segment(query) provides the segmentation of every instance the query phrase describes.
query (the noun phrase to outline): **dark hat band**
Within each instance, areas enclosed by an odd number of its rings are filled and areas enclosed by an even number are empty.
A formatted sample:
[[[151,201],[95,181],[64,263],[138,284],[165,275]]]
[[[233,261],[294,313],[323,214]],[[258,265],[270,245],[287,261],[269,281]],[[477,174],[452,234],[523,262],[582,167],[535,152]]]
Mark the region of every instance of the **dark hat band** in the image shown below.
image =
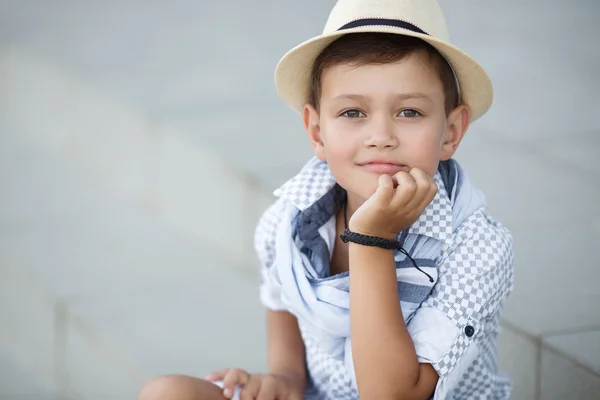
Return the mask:
[[[428,35],[430,35],[416,26],[408,22],[400,20],[393,19],[373,18],[367,19],[360,19],[352,21],[339,28],[338,31],[342,30],[349,29],[366,26],[389,26],[401,28],[409,30],[418,33]]]

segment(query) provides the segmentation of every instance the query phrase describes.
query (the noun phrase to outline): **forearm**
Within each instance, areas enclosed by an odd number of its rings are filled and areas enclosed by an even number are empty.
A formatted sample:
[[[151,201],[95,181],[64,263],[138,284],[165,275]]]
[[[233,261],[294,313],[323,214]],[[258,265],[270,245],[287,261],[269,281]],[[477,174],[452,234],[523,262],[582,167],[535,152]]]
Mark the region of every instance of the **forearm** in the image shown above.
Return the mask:
[[[275,311],[267,310],[267,317],[268,343],[268,356],[269,372],[277,374],[284,374],[293,375],[299,378],[304,385],[306,383],[305,354],[305,347],[299,329],[296,317],[288,312],[282,311]]]
[[[412,398],[417,391],[420,374],[420,368],[413,343],[404,321],[397,292],[396,268],[392,251],[373,247],[369,247],[351,243],[349,248],[350,268],[350,311],[352,346],[355,371],[361,399],[395,399]]]

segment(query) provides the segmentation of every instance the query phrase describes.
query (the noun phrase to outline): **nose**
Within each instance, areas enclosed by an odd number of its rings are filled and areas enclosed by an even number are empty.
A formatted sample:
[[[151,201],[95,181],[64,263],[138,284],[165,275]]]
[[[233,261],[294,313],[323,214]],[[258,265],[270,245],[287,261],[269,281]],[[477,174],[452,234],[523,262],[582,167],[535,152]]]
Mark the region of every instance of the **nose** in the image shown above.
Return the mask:
[[[392,149],[398,147],[398,139],[396,133],[395,135],[393,124],[387,121],[373,121],[370,127],[366,127],[369,132],[365,142],[365,146],[370,148],[387,149]]]

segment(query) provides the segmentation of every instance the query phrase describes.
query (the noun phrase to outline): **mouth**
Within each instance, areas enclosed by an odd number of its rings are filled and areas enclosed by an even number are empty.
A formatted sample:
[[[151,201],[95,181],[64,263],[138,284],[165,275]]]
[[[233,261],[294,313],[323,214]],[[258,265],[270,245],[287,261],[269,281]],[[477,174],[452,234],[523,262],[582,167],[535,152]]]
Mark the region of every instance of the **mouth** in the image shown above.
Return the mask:
[[[360,167],[371,173],[378,174],[384,174],[393,175],[401,171],[408,172],[409,169],[407,165],[392,163],[385,162],[381,162],[375,161],[377,162],[371,162],[360,164],[358,164]]]

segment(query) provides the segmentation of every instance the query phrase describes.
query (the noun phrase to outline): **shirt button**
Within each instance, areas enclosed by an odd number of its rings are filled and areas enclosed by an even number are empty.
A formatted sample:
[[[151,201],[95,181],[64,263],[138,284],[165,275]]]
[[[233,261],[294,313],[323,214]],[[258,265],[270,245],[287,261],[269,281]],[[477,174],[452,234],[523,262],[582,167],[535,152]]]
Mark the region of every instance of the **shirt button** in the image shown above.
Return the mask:
[[[474,327],[470,325],[467,325],[464,330],[465,333],[467,337],[472,337],[474,335],[475,331]]]

